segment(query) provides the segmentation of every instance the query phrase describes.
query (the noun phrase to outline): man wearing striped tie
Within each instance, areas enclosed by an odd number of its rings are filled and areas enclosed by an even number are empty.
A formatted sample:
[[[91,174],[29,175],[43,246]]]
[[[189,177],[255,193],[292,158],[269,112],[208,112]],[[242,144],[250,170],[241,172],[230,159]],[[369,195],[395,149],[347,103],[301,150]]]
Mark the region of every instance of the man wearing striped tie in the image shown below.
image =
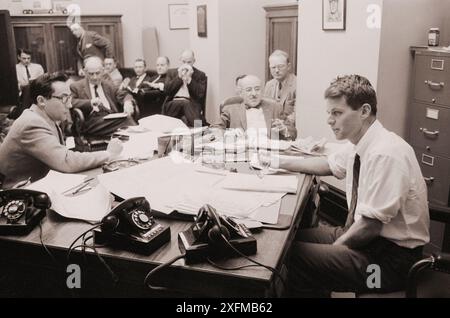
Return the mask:
[[[429,241],[429,217],[427,199],[427,188],[414,152],[411,146],[395,134],[385,129],[377,119],[377,100],[375,91],[367,79],[358,75],[350,75],[336,78],[325,92],[328,117],[328,122],[337,139],[350,141],[349,147],[326,158],[294,159],[270,158],[272,166],[321,176],[332,175],[341,179],[346,178],[346,190],[349,212],[344,227],[331,227],[321,226],[317,228],[300,230],[292,247],[290,262],[288,266],[289,296],[330,296],[330,291],[373,292],[389,292],[404,289],[408,272],[411,266],[422,257],[423,246]],[[367,282],[374,266],[380,269],[375,289]]]
[[[122,150],[121,142],[117,140],[111,140],[106,151],[102,151],[90,153],[80,153],[69,150],[65,145],[64,137],[59,124],[67,119],[71,105],[71,93],[67,82],[68,78],[64,74],[58,73],[41,75],[30,84],[31,97],[34,105],[24,111],[20,117],[14,122],[0,149],[0,188],[10,188],[21,181],[28,179],[33,182],[42,178],[48,173],[50,169],[66,173],[75,173],[94,168],[119,156]]]

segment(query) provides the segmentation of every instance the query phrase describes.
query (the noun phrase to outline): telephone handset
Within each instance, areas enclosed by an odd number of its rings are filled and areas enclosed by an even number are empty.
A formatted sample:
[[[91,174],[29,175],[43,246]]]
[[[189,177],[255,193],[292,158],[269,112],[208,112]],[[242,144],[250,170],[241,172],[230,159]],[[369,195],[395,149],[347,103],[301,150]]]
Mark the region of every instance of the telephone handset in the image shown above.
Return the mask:
[[[141,253],[148,254],[170,240],[170,228],[156,222],[152,214],[149,202],[143,197],[136,197],[124,201],[117,206],[106,216],[101,220],[101,231],[96,231],[95,237],[96,243],[105,244],[111,243],[113,245],[136,252]]]
[[[195,218],[195,222],[191,227],[184,231],[179,233],[179,248],[181,252],[185,254],[186,263],[192,263],[204,260],[205,257],[221,258],[226,257],[232,257],[237,255],[230,245],[245,255],[255,254],[257,249],[257,241],[245,225],[236,223],[233,219],[228,217],[219,215],[215,209],[207,204],[199,210],[198,214]]]
[[[25,234],[31,231],[46,214],[47,209],[51,208],[51,201],[47,194],[42,192],[23,189],[11,189],[0,191],[0,234]]]

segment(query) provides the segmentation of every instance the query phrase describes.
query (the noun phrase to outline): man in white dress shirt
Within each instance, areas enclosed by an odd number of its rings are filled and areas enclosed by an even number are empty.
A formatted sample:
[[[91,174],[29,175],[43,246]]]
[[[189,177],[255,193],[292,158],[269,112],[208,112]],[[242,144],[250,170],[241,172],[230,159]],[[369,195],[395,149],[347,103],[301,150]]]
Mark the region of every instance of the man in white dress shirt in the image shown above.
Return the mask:
[[[325,93],[329,124],[338,140],[348,139],[352,144],[344,150],[325,158],[297,159],[272,158],[272,166],[321,176],[332,175],[341,179],[346,178],[346,189],[349,212],[345,226],[336,228],[321,227],[299,231],[297,237],[298,241],[293,244],[288,272],[290,296],[326,296],[331,291],[376,292],[389,292],[405,288],[408,271],[413,264],[422,257],[422,247],[429,241],[429,215],[427,201],[427,189],[419,165],[412,147],[397,135],[385,129],[377,119],[377,100],[375,91],[367,79],[358,75],[350,75],[335,79]],[[380,270],[379,283],[375,289],[370,289],[367,282],[375,267],[369,265],[378,265]]]
[[[31,62],[31,51],[22,48],[17,50],[17,54],[19,62],[16,66],[17,77],[18,81],[19,89],[21,91],[23,87],[29,84],[29,82],[44,74],[44,68],[39,64]]]

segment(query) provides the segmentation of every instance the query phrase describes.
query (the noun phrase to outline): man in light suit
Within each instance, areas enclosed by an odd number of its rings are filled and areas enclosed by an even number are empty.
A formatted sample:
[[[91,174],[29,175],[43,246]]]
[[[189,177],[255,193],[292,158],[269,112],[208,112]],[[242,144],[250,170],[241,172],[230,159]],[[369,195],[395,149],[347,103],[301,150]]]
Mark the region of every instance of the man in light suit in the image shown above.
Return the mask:
[[[282,112],[287,116],[295,113],[296,93],[296,89],[297,85],[296,81],[296,77],[291,71],[291,65],[289,61],[289,57],[287,53],[280,50],[275,50],[269,58],[269,63],[271,74],[274,78],[267,82],[265,87],[264,96],[271,98],[279,102],[282,107]]]
[[[67,77],[59,72],[52,74],[45,74],[39,77],[30,84],[31,93],[33,104],[30,109],[26,109],[22,114],[13,124],[4,142],[0,148],[0,188],[10,188],[20,181],[29,179],[33,182],[44,177],[51,169],[66,173],[74,173],[94,168],[117,157],[122,152],[122,146],[119,140],[113,140],[109,143],[107,151],[103,151],[92,153],[80,153],[71,151],[66,147],[63,135],[59,124],[67,119],[71,105],[71,97]]]
[[[212,125],[213,127],[223,129],[229,128],[247,131],[249,128],[266,130],[269,137],[274,138],[274,133],[278,134],[280,138],[287,139],[295,138],[297,133],[295,127],[286,125],[283,120],[280,105],[274,101],[267,99],[262,99],[262,89],[261,80],[257,77],[253,75],[247,75],[239,80],[240,92],[243,102],[238,104],[226,105],[221,112],[219,121]]]
[[[121,74],[117,68],[117,64],[114,58],[112,57],[110,58],[105,58],[104,61],[105,75],[105,79],[109,80],[113,83],[115,87],[119,88],[122,83],[123,79],[122,75]]]
[[[78,60],[78,68],[80,72],[83,67],[82,62],[87,58],[93,56],[97,56],[102,59],[102,61],[106,58],[110,58],[114,56],[112,44],[109,39],[98,34],[97,32],[84,30],[79,24],[75,23],[70,25],[70,29],[73,34],[78,40],[77,48]]]
[[[22,91],[22,88],[29,84],[29,82],[44,74],[44,68],[39,64],[31,62],[31,51],[21,48],[17,50],[17,55],[19,62],[16,66],[16,70],[19,88],[20,91]]]
[[[85,60],[85,66],[84,70],[86,78],[73,83],[69,86],[73,96],[72,105],[82,111],[85,119],[85,122],[82,128],[82,134],[90,136],[106,136],[111,134],[119,128],[124,126],[137,125],[131,117],[135,111],[134,105],[130,101],[121,106],[120,102],[123,101],[124,93],[115,88],[111,82],[103,80],[104,67],[101,58],[94,56]],[[124,112],[128,115],[120,118],[104,120],[104,116],[119,112]]]
[[[167,75],[168,79],[165,86],[168,99],[163,108],[163,114],[169,116],[184,119],[189,127],[194,127],[194,120],[200,120],[205,121],[204,117],[204,113],[207,85],[207,77],[205,73],[194,67],[195,57],[193,50],[185,50],[181,56],[182,65],[178,69],[170,70]]]

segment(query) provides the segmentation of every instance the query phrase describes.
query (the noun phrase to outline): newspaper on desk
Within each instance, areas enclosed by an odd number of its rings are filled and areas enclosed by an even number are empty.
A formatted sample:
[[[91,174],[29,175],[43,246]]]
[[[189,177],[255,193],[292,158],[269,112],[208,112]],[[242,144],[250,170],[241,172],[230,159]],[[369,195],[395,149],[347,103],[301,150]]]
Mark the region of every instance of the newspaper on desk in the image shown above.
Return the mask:
[[[279,208],[279,201],[288,192],[269,192],[267,187],[266,192],[256,191],[244,191],[233,189],[224,189],[223,184],[231,173],[222,170],[223,173],[209,173],[205,171],[197,171],[198,165],[188,162],[174,160],[169,156],[126,169],[98,176],[100,183],[113,193],[125,199],[140,196],[144,196],[149,201],[151,208],[162,213],[169,214],[175,210],[181,213],[196,215],[201,207],[205,204],[209,204],[215,207],[219,213],[242,218],[252,218],[265,223],[277,224]],[[275,207],[272,213],[258,213],[258,209],[262,206],[271,206]],[[287,178],[286,182],[291,185],[293,179]],[[288,176],[295,178],[297,187],[298,181],[295,176]],[[270,180],[266,183],[270,185]],[[274,176],[265,176],[269,178]]]

